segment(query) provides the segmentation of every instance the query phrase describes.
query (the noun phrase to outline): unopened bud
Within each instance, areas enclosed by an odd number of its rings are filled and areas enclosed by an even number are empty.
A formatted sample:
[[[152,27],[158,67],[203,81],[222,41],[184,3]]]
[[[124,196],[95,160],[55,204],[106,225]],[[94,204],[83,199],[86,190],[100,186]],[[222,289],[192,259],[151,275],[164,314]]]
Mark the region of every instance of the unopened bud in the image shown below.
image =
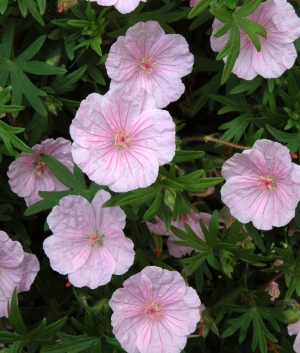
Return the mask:
[[[273,300],[277,298],[280,296],[280,292],[278,284],[275,282],[273,282],[264,290],[268,292],[271,297],[271,301],[275,301]]]
[[[231,274],[233,271],[236,264],[235,260],[234,259],[234,255],[230,252],[226,250],[222,250],[220,255],[221,255],[220,257],[222,268],[225,274],[229,276],[231,279]]]
[[[104,307],[104,309],[108,309],[108,299],[105,298],[100,300],[93,306],[93,310],[96,311],[101,311]]]
[[[56,10],[60,13],[69,9],[77,4],[77,0],[59,0],[58,3],[58,10]]]
[[[165,191],[164,200],[165,204],[173,211],[173,208],[176,201],[176,192],[174,197],[174,194],[169,190],[171,189],[166,189]]]
[[[282,315],[286,323],[292,324],[298,322],[300,318],[300,314],[299,310],[295,309],[288,309],[282,313]]]

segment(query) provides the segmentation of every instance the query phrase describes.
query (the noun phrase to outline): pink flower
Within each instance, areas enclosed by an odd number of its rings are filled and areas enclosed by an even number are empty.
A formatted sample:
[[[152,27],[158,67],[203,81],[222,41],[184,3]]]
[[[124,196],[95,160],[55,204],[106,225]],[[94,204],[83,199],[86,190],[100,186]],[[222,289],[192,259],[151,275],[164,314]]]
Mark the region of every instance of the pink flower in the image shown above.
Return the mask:
[[[266,289],[265,292],[266,290],[271,297],[271,299],[269,300],[273,301],[280,296],[280,290],[278,284],[278,283],[273,281]]]
[[[173,242],[181,240],[170,230],[168,232],[165,227],[164,223],[159,217],[155,217],[157,223],[155,224],[148,222],[146,222],[149,229],[153,233],[160,235],[168,235],[167,245],[169,250],[170,254],[175,257],[181,257],[187,254],[190,255],[193,250],[199,253],[199,250],[196,250],[190,247],[178,245]],[[181,214],[178,220],[171,222],[171,225],[180,229],[186,232],[185,228],[184,223],[187,223],[200,238],[205,241],[205,238],[199,224],[201,218],[207,227],[210,221],[211,215],[204,213],[195,214],[192,210],[187,214]]]
[[[183,279],[178,272],[165,270],[161,268],[153,266],[148,266],[139,273],[132,276],[124,282],[124,288],[118,289],[113,295],[109,303],[113,311],[112,320],[113,332],[124,350],[129,353],[180,353],[186,344],[187,338],[186,336],[194,331],[200,319],[200,300],[194,289],[187,287]]]
[[[84,198],[80,196],[68,196],[61,199],[59,206],[55,206],[49,215],[47,219],[50,228],[54,234],[44,241],[44,249],[46,254],[49,258],[51,267],[56,271],[62,274],[68,274],[69,280],[74,286],[79,287],[87,286],[93,289],[105,284],[109,282],[113,274],[120,275],[125,273],[133,263],[134,258],[133,243],[130,239],[126,238],[122,230],[125,225],[125,213],[118,207],[102,208],[102,205],[110,198],[110,194],[104,190],[100,190],[95,196],[91,204]]]
[[[296,353],[300,353],[300,320],[293,324],[289,324],[287,328],[288,328],[288,331],[289,335],[297,335],[294,343],[293,348]]]
[[[194,60],[192,55],[189,51],[188,45],[186,41],[181,35],[175,34],[165,34],[163,30],[156,21],[149,21],[145,23],[140,22],[128,29],[125,36],[119,36],[117,41],[111,48],[106,63],[108,76],[112,79],[110,87],[119,87],[125,84],[132,87],[141,87],[147,90],[147,92],[154,96],[158,108],[162,108],[166,106],[171,102],[178,100],[184,91],[185,87],[181,81],[181,77],[185,76],[191,72]]]
[[[9,167],[8,175],[11,188],[18,196],[25,198],[26,205],[29,206],[42,199],[38,194],[39,191],[58,191],[67,190],[68,188],[59,181],[56,178],[41,159],[40,154],[46,154],[55,158],[65,165],[69,169],[73,172],[73,162],[71,154],[71,142],[63,138],[59,138],[55,140],[48,139],[32,147],[34,153],[28,153],[22,152],[21,154]]]
[[[139,4],[140,1],[145,2],[147,1],[145,0],[89,0],[92,1],[97,2],[99,5],[104,6],[111,6],[113,5],[120,13],[124,14],[132,12]]]
[[[86,100],[82,101],[70,128],[70,132],[73,139],[72,152],[74,160],[90,179],[101,185],[108,185],[112,191],[123,192],[148,186],[156,181],[159,166],[171,161],[175,153],[175,126],[168,112],[156,108],[154,99],[144,90],[139,87],[131,88],[125,86],[111,90],[104,96],[94,93],[88,96]]]
[[[37,273],[39,270],[39,263],[35,255],[26,253],[23,250],[21,244],[17,241],[12,241],[4,231],[0,231],[0,317],[4,316],[8,317],[7,306],[8,302],[11,298],[15,287],[17,287],[17,292],[28,291],[35,278]]]
[[[258,75],[268,78],[276,78],[282,75],[284,71],[292,67],[297,56],[296,50],[293,43],[300,35],[300,20],[297,16],[292,6],[285,0],[269,0],[260,4],[252,14],[245,17],[260,24],[265,27],[267,34],[267,38],[260,37],[261,49],[259,53],[246,33],[240,27],[240,53],[232,71],[239,77],[247,80],[251,80]],[[213,32],[211,38],[211,46],[214,51],[219,52],[222,50],[228,40],[229,32],[222,36],[217,38],[213,36],[219,28],[224,25],[216,18],[213,23]]]
[[[258,141],[254,144],[252,149],[237,153],[223,164],[222,174],[226,181],[225,185],[221,189],[222,201],[229,207],[231,214],[241,222],[244,223],[252,222],[257,229],[268,230],[275,226],[279,227],[287,224],[294,217],[296,207],[300,198],[300,166],[291,162],[289,150],[279,143],[263,139]]]

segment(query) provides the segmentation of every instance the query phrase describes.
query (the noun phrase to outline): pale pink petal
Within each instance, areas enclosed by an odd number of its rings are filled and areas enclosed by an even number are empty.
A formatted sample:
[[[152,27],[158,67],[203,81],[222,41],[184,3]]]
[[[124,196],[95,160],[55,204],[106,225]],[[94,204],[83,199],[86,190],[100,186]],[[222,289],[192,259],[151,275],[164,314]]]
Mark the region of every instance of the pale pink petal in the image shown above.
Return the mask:
[[[300,319],[299,321],[295,322],[297,323],[289,324],[287,327],[289,335],[298,335],[300,332]]]
[[[2,296],[0,296],[0,318],[4,316],[7,317],[8,317],[8,306],[9,298]]]
[[[200,0],[190,0],[190,7],[194,7]]]
[[[215,37],[214,35],[223,25],[224,27],[224,23],[219,20],[216,17],[213,22],[212,27],[213,31],[211,36],[210,37],[210,42],[212,50],[216,52],[221,52],[228,40],[229,35],[229,31],[227,31],[224,35],[219,37]]]
[[[103,190],[101,193],[97,193],[93,199],[91,204],[94,211],[95,216],[96,220],[96,224],[99,228],[106,229],[112,224],[116,225],[118,228],[123,229],[125,226],[126,220],[126,216],[124,211],[119,207],[102,208],[103,204],[110,199],[111,195],[107,192]]]
[[[293,347],[293,348],[296,353],[300,353],[300,335],[299,333],[296,337]]]
[[[278,44],[267,40],[261,40],[261,51],[259,52],[253,50],[252,62],[254,68],[258,74],[266,78],[276,78],[282,75],[284,71],[292,67],[294,63],[297,56],[296,50],[293,43],[282,44]]]
[[[17,287],[18,292],[27,291],[29,291],[32,284],[37,274],[40,269],[40,265],[38,260],[36,256],[33,254],[24,253],[24,258],[20,266],[22,271],[21,274],[21,279],[19,283],[18,284],[18,289]]]
[[[115,261],[115,268],[113,274],[120,275],[126,273],[133,263],[135,253],[133,249],[133,242],[128,238],[126,238],[121,230],[117,233],[114,229],[108,229],[105,233],[106,237],[104,240],[104,244],[113,257]],[[118,236],[118,233],[120,234],[123,236]]]
[[[138,308],[134,305],[127,304],[122,306],[116,311],[113,314],[111,318],[111,323],[113,327],[113,332],[121,344],[124,350],[129,353],[139,353],[137,346],[137,336],[145,320],[145,316],[143,311],[141,307]],[[111,306],[111,301],[109,303]]]
[[[114,258],[105,246],[97,251],[91,251],[87,259],[83,265],[77,270],[69,274],[68,279],[74,286],[79,287],[87,286],[93,290],[99,286],[107,284],[111,279],[112,275],[115,270],[115,260]]]
[[[139,331],[137,339],[137,346],[140,352],[141,353],[166,353],[164,352],[180,353],[186,345],[187,340],[187,336],[180,336],[172,333],[166,325],[164,320],[159,321],[155,320],[147,320]]]
[[[146,2],[146,0],[118,0],[115,5],[115,7],[120,13],[125,14],[132,12],[139,4],[140,1]]]

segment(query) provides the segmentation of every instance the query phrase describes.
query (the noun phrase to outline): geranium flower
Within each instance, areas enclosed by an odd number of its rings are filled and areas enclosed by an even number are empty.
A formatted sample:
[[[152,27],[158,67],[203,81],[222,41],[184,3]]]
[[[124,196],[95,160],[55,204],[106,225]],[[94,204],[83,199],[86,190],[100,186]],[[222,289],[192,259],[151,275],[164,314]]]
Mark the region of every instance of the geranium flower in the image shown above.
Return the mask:
[[[268,230],[275,226],[279,227],[287,224],[294,217],[296,207],[300,199],[300,166],[291,162],[291,158],[288,149],[279,143],[264,139],[258,141],[254,144],[252,149],[237,153],[223,164],[222,174],[226,181],[225,185],[221,189],[222,201],[229,207],[231,214],[241,222],[244,223],[252,222],[257,229]]]
[[[42,199],[38,194],[39,191],[58,191],[67,190],[68,188],[59,181],[53,174],[41,159],[40,154],[46,154],[55,158],[65,165],[69,170],[73,171],[74,164],[72,159],[71,150],[71,142],[63,138],[55,139],[48,139],[32,147],[34,153],[28,153],[22,152],[21,154],[9,167],[8,175],[11,188],[17,195],[24,198],[27,206],[29,206]]]
[[[22,246],[18,241],[12,241],[6,233],[0,230],[0,317],[4,316],[8,317],[7,306],[8,302],[11,298],[15,287],[17,287],[17,292],[28,291],[35,278],[37,273],[39,270],[39,263],[36,256],[32,254],[24,253]]]
[[[185,88],[180,78],[185,76],[191,72],[194,60],[193,56],[189,51],[188,44],[182,35],[174,34],[165,34],[163,30],[156,21],[149,21],[145,23],[140,22],[128,29],[125,36],[119,36],[117,42],[112,45],[106,63],[108,76],[112,79],[110,87],[119,87],[125,85],[133,87],[141,87],[147,90],[154,97],[159,108],[165,107],[171,102],[178,100],[183,93]]]
[[[120,13],[125,14],[132,12],[139,4],[140,1],[145,2],[147,1],[145,0],[91,0],[89,1],[97,2],[99,5],[104,6],[114,6]]]
[[[166,230],[163,220],[156,216],[155,218],[157,222],[156,224],[146,222],[149,229],[152,233],[159,235],[168,235],[167,244],[170,254],[175,257],[181,257],[187,254],[190,255],[193,250],[199,253],[199,250],[194,249],[190,247],[178,245],[173,242],[177,241],[181,241],[171,230]],[[189,213],[185,213],[181,214],[177,221],[171,221],[171,225],[180,229],[186,232],[185,228],[184,223],[187,223],[200,238],[205,241],[204,235],[200,226],[200,219],[202,219],[205,225],[208,226],[211,218],[211,214],[201,213],[196,213],[191,210]]]
[[[118,207],[102,208],[102,205],[110,198],[110,194],[103,190],[99,190],[95,196],[91,204],[84,198],[80,196],[68,196],[61,199],[59,206],[55,206],[47,218],[48,225],[54,234],[44,241],[44,249],[46,254],[49,258],[51,267],[56,271],[62,274],[68,274],[69,280],[74,286],[79,287],[87,286],[93,289],[105,284],[109,282],[113,274],[120,275],[125,273],[133,263],[134,257],[133,242],[124,236],[123,229],[125,225],[125,213]]]
[[[197,324],[200,320],[200,300],[194,289],[186,286],[185,282],[178,272],[165,270],[161,268],[153,266],[148,266],[139,273],[132,276],[124,282],[124,288],[118,289],[113,295],[109,303],[113,311],[112,320],[113,332],[124,350],[129,353],[180,353],[186,344],[188,334],[192,333],[195,329]]]
[[[159,166],[171,161],[175,153],[175,126],[168,112],[156,108],[154,99],[144,90],[140,88],[119,87],[111,90],[104,96],[94,93],[89,95],[86,100],[82,101],[70,128],[70,132],[73,139],[72,152],[74,160],[90,179],[101,185],[108,185],[112,191],[123,192],[148,186],[156,181]]]
[[[294,343],[293,348],[296,353],[300,353],[300,320],[295,323],[291,324],[289,324],[287,328],[288,330],[289,335],[297,335]]]
[[[276,78],[282,75],[284,71],[292,67],[297,56],[297,53],[293,43],[300,35],[300,20],[297,16],[292,5],[285,0],[270,0],[260,4],[254,12],[245,18],[247,18],[260,24],[265,27],[267,34],[266,40],[260,36],[261,50],[258,52],[246,33],[240,27],[240,52],[232,71],[239,77],[248,80],[250,80],[259,75],[266,78]],[[219,52],[223,49],[228,39],[229,32],[222,36],[217,38],[213,35],[225,24],[216,19],[213,21],[213,32],[211,38],[211,46],[214,51]]]

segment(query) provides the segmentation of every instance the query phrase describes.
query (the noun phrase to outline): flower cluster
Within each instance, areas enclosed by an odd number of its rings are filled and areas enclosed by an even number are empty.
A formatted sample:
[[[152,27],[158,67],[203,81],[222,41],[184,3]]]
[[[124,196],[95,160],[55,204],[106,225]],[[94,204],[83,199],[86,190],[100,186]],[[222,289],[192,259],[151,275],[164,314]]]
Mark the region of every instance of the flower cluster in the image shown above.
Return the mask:
[[[15,161],[11,163],[8,173],[9,181],[12,190],[19,196],[24,197],[27,207],[42,199],[38,194],[39,191],[61,191],[69,189],[59,181],[57,179],[41,159],[41,154],[46,154],[55,158],[65,165],[72,172],[74,164],[72,159],[71,150],[71,142],[63,138],[59,138],[57,139],[48,139],[32,147],[34,153],[27,153],[23,152]]]
[[[12,241],[6,233],[0,230],[0,317],[4,316],[8,316],[7,306],[9,301],[11,298],[15,287],[17,287],[17,292],[29,291],[30,287],[34,280],[40,268],[38,260],[35,255],[24,252],[21,244],[17,241]]]
[[[232,71],[239,77],[247,80],[251,80],[258,75],[268,78],[276,78],[282,75],[284,71],[292,67],[297,56],[297,52],[293,43],[300,35],[300,20],[291,4],[284,0],[270,0],[260,3],[256,10],[246,18],[260,24],[265,27],[267,34],[266,39],[260,37],[261,50],[258,52],[246,33],[240,27],[240,52]],[[214,37],[214,35],[224,24],[216,18],[213,23],[213,32],[211,38],[211,46],[214,51],[219,52],[224,48],[229,36],[229,32],[220,37]]]
[[[164,223],[159,217],[155,217],[156,222],[158,223],[154,224],[147,221],[147,226],[152,233],[159,235],[168,235],[167,246],[171,255],[179,258],[187,254],[190,255],[193,250],[200,252],[190,247],[175,244],[175,241],[181,241],[171,230],[166,230]],[[184,224],[186,223],[190,226],[197,236],[203,240],[205,240],[204,235],[200,226],[200,220],[201,218],[207,227],[211,218],[211,214],[201,213],[198,214],[191,210],[189,213],[182,213],[176,221],[172,221],[171,225],[180,229],[186,231]]]
[[[297,205],[300,200],[300,166],[292,163],[288,148],[276,142],[264,139],[258,141],[254,144],[252,149],[244,151],[241,154],[237,153],[223,164],[222,170],[222,174],[226,181],[225,185],[221,189],[222,201],[229,207],[231,214],[243,223],[247,223],[251,221],[257,229],[268,230],[275,226],[279,227],[287,224],[295,215],[295,210]]]

